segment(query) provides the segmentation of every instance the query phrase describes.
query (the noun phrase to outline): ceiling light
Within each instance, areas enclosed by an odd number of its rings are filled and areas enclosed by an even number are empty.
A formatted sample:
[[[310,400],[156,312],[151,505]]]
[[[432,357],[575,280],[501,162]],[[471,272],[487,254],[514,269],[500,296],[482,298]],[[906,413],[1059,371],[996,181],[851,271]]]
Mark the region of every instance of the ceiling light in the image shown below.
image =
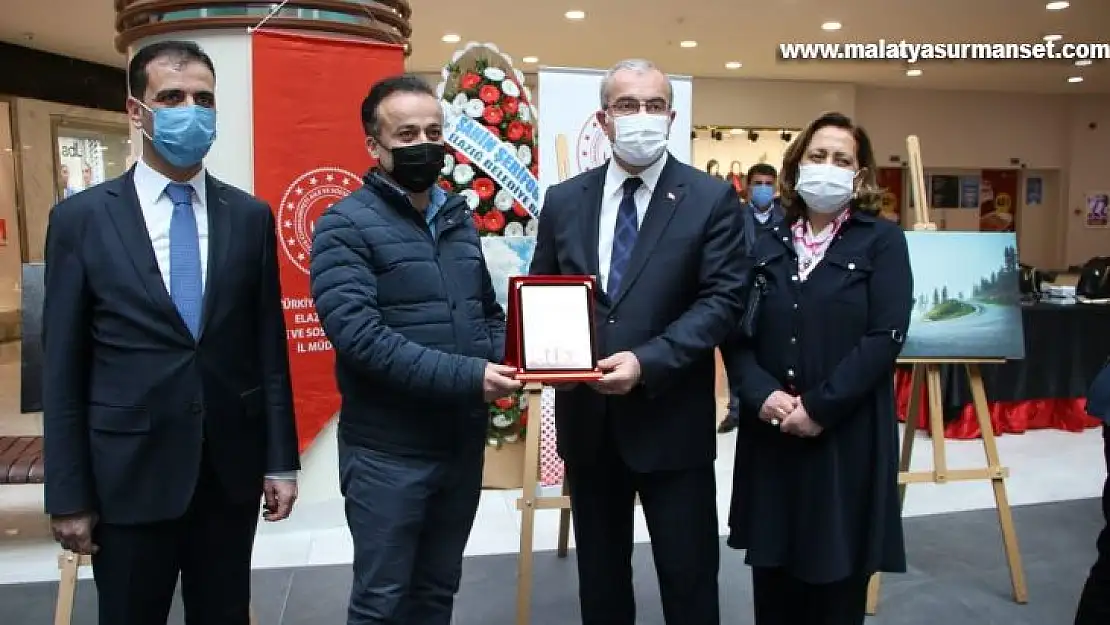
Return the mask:
[[[580,10],[572,10],[565,13],[565,18],[571,20],[583,20],[586,16],[585,12]]]
[[[1045,9],[1049,11],[1057,11],[1065,9],[1070,6],[1070,2],[1066,1],[1054,1],[1046,3]]]
[[[1080,83],[1084,81],[1084,78],[1080,76],[1072,76],[1066,80],[1070,83]]]
[[[686,40],[679,43],[680,47],[685,48],[693,48],[697,47],[697,42],[692,40]]]
[[[906,70],[906,76],[911,77],[917,77],[922,75],[922,70],[914,68]]]
[[[821,28],[826,31],[836,31],[842,29],[842,23],[835,21],[829,21],[822,24]]]
[[[446,43],[457,43],[461,41],[460,35],[452,33],[448,33],[443,36],[441,40]]]
[[[729,134],[735,136],[742,135],[746,134],[747,131],[741,128],[734,128],[729,130]]]
[[[539,59],[535,56],[526,56],[522,57],[522,61],[527,64],[533,64],[538,63]]]
[[[734,70],[742,68],[742,63],[737,61],[731,61],[725,63],[725,68],[730,70]]]
[[[1060,41],[1063,37],[1063,35],[1057,34],[1050,34],[1043,37],[1044,41],[1049,42]]]
[[[1074,65],[1078,67],[1084,67],[1092,65],[1093,61],[1090,59],[1082,59],[1075,61]]]

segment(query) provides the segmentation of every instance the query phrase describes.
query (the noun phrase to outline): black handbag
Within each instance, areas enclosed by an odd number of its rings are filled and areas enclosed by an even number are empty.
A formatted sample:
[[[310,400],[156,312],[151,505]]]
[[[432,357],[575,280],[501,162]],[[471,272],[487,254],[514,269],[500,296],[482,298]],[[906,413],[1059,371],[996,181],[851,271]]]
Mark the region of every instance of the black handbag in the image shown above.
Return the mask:
[[[757,270],[752,280],[745,300],[740,322],[740,332],[744,337],[749,339],[754,338],[761,305],[767,289],[767,279],[762,271]]]

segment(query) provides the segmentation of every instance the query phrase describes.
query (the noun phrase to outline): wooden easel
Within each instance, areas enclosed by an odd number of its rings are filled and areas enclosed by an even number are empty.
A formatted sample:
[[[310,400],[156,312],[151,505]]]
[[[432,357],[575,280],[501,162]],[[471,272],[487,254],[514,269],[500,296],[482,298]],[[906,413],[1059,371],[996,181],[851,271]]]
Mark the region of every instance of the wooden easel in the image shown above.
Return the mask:
[[[898,362],[912,365],[910,396],[903,437],[898,478],[900,501],[904,504],[906,486],[911,483],[931,483],[942,484],[953,481],[989,480],[992,484],[1007,563],[1010,571],[1013,599],[1023,605],[1029,599],[1013,520],[1004,482],[1010,471],[1001,465],[981,372],[979,366],[983,364],[1003,364],[1002,360],[978,360],[974,359],[952,360],[912,359]],[[943,413],[943,391],[940,365],[956,365],[966,371],[974,409],[980,429],[987,464],[985,468],[951,469],[947,467]],[[914,225],[914,231],[936,231],[936,226],[929,218],[919,140],[915,135],[907,138],[911,179],[917,220]],[[925,384],[929,409],[929,430],[933,446],[933,469],[929,471],[909,471],[913,445],[920,416],[921,384]],[[881,577],[877,572],[869,582],[867,596],[867,614],[876,614],[881,588]]]

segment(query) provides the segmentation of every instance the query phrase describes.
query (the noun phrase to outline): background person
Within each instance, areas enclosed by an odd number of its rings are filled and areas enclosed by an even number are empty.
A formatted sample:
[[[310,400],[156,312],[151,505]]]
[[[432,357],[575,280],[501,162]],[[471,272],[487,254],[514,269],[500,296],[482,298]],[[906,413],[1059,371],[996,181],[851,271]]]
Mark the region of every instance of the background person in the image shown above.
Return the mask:
[[[363,188],[331,207],[317,222],[311,260],[311,289],[322,325],[337,354],[336,372],[342,403],[339,418],[339,459],[340,483],[354,545],[354,574],[347,624],[449,625],[460,580],[463,552],[479,503],[488,421],[487,403],[521,389],[510,367],[499,365],[504,353],[505,316],[497,300],[470,211],[463,196],[449,195],[435,184],[444,165],[443,111],[432,89],[417,76],[388,77],[372,86],[361,107],[367,149],[380,164],[365,176]]]
[[[50,214],[45,253],[44,362],[45,505],[57,540],[69,551],[92,555],[100,622],[105,625],[165,625],[179,574],[187,622],[208,625],[247,625],[249,616],[251,555],[262,495],[268,521],[285,519],[294,504],[299,463],[276,252],[275,223],[268,205],[206,173],[203,162],[215,136],[215,80],[212,60],[192,42],[166,41],[140,49],[129,63],[128,117],[143,136],[143,158],[126,174],[63,200]]]
[[[830,112],[814,121],[785,154],[780,186],[785,213],[784,223],[760,235],[753,250],[757,268],[767,279],[767,292],[760,304],[754,340],[737,340],[723,349],[729,379],[741,402],[728,545],[746,550],[746,561],[752,568],[756,625],[858,625],[864,622],[867,582],[874,571],[903,572],[906,568],[897,484],[897,419],[894,411],[893,370],[908,328],[912,301],[912,279],[906,239],[898,225],[875,216],[881,194],[875,183],[876,164],[868,135],[845,116]]]
[[[530,271],[534,275],[597,275],[599,287],[594,307],[603,378],[596,383],[558,390],[555,404],[559,454],[564,458],[574,524],[583,625],[633,625],[637,621],[632,576],[634,500],[638,493],[648,525],[666,623],[670,625],[715,625],[719,623],[718,588],[719,547],[714,466],[716,401],[714,348],[727,337],[739,318],[744,270],[738,196],[727,184],[680,162],[666,151],[673,114],[671,85],[667,76],[646,60],[621,61],[608,72],[601,86],[599,119],[613,145],[613,160],[548,189]]]

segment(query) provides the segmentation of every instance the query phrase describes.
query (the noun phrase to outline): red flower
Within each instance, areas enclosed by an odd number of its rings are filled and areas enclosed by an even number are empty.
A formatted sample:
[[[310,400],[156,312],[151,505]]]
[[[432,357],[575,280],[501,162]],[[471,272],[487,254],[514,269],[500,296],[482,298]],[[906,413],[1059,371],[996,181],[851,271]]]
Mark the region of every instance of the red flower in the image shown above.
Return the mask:
[[[533,164],[530,168],[530,170],[533,175],[534,176],[538,177],[538,164],[534,163]]]
[[[497,125],[487,124],[485,126],[494,136],[498,138],[502,138],[501,128]]]
[[[461,77],[459,85],[462,90],[471,90],[478,86],[481,82],[481,77],[477,74],[473,72],[467,72]]]
[[[524,128],[524,134],[522,140],[525,141],[534,141],[534,127],[530,124],[523,124]]]
[[[465,154],[460,151],[456,151],[454,152],[456,164],[470,164],[471,162]]]
[[[515,402],[513,398],[507,397],[502,397],[495,400],[494,404],[498,409],[503,410],[508,410],[513,407]]]
[[[509,123],[506,132],[506,136],[510,141],[517,142],[521,140],[525,133],[525,126],[522,122],[514,120]]]
[[[477,194],[482,201],[487,201],[493,197],[496,191],[496,187],[493,181],[485,177],[478,177],[473,180],[470,186]]]
[[[518,202],[514,202],[512,209],[515,214],[520,217],[525,218],[530,217],[530,215],[526,208]]]
[[[506,224],[506,219],[504,215],[500,210],[495,209],[488,212],[484,217],[484,223],[485,229],[489,232],[497,234],[501,233]]]
[[[454,190],[453,184],[449,180],[445,179],[441,179],[438,184],[444,190],[450,192]]]
[[[495,104],[501,97],[501,92],[495,85],[484,85],[479,90],[479,97],[485,104]]]
[[[503,111],[499,107],[492,105],[485,107],[483,114],[483,119],[491,125],[497,125],[501,123],[504,117]]]
[[[507,96],[501,101],[501,106],[505,113],[511,116],[518,114],[519,108],[519,101],[516,97]]]
[[[476,228],[479,233],[485,232],[485,224],[484,217],[476,211],[472,213],[472,217]]]

